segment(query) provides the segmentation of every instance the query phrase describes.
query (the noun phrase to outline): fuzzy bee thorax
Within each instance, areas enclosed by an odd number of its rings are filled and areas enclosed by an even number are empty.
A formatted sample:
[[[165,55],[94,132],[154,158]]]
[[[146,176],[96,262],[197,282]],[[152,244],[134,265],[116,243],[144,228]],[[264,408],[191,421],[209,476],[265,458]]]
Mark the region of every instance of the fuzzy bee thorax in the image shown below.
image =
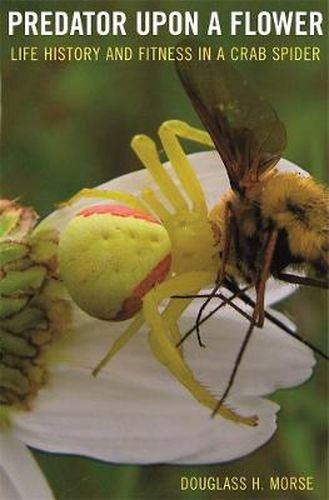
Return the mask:
[[[273,223],[287,238],[289,250],[294,259],[298,259],[301,263],[310,264],[317,274],[326,272],[328,256],[328,234],[327,229],[328,225],[329,207],[328,191],[310,177],[306,177],[293,173],[275,175],[264,187],[262,199],[262,213],[264,217],[270,219]]]
[[[250,190],[246,195],[240,195],[231,190],[227,191],[210,213],[209,218],[211,222],[216,243],[220,253],[224,250],[226,232],[225,227],[227,223],[225,216],[228,205],[233,218],[232,229],[232,238],[228,260],[228,265],[234,268],[236,277],[241,277],[248,282],[254,282],[259,271],[262,267],[264,250],[271,230],[278,229],[278,238],[271,268],[271,272],[275,275],[291,264],[307,265],[317,274],[325,274],[328,267],[328,234],[326,228],[328,224],[328,192],[311,178],[294,173],[281,173],[275,172]]]

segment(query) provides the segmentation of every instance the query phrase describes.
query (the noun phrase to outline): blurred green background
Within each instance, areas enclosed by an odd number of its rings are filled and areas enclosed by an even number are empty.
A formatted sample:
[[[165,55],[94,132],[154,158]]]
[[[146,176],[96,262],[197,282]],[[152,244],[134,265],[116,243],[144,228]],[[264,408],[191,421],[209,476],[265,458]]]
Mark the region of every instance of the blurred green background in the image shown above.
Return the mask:
[[[173,63],[165,62],[11,62],[9,56],[10,46],[29,44],[40,46],[47,45],[176,45],[178,38],[166,36],[139,38],[135,36],[86,38],[5,38],[5,10],[23,8],[24,2],[2,2],[4,46],[2,56],[3,89],[1,189],[5,197],[20,197],[22,204],[32,204],[42,217],[51,212],[56,202],[67,199],[83,187],[92,187],[121,174],[141,168],[128,143],[134,134],[142,132],[154,137],[161,122],[172,118],[183,119],[197,126],[199,122],[175,75]],[[40,452],[34,453],[59,500],[85,499],[250,498],[250,493],[180,492],[179,481],[181,475],[261,475],[266,478],[272,474],[314,476],[316,490],[310,494],[286,492],[270,498],[323,500],[329,496],[326,490],[327,450],[326,366],[320,359],[311,382],[298,389],[282,391],[272,397],[283,406],[279,418],[279,429],[272,441],[250,456],[226,465],[198,467],[153,466],[143,467],[111,465],[83,458],[53,455]],[[238,64],[257,89],[271,102],[286,125],[288,133],[288,147],[284,156],[308,170],[319,180],[325,181],[327,174],[326,142],[328,135],[327,47],[325,37],[235,37],[223,36],[217,39],[218,45],[267,45],[316,45],[321,47],[321,62],[247,62]],[[28,2],[29,10],[48,9],[90,9],[124,10],[130,17],[137,9],[184,10],[197,10],[206,18],[210,10],[220,10],[226,20],[229,10],[247,9],[253,11],[264,9],[264,1],[222,2],[165,1],[51,2]],[[317,290],[301,290],[279,307],[294,319],[301,334],[320,347],[326,349],[327,317],[326,294]],[[305,10],[321,10],[326,17],[327,1],[266,2],[266,10],[294,9]]]

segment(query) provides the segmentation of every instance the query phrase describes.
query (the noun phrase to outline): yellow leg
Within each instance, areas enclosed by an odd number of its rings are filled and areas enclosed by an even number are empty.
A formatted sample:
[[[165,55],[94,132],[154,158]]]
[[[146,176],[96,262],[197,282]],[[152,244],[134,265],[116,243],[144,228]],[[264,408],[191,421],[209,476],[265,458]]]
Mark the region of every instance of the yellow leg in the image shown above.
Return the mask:
[[[176,210],[182,210],[187,209],[188,206],[186,201],[173,181],[168,172],[164,169],[159,157],[154,141],[145,135],[137,135],[132,139],[131,146],[141,161],[148,170],[158,185],[162,192]]]
[[[128,193],[113,191],[106,191],[100,190],[96,188],[94,189],[84,188],[71,198],[65,202],[64,202],[59,205],[60,207],[73,205],[76,202],[82,199],[88,198],[95,199],[101,199],[117,201],[122,202],[130,207],[143,212],[149,214],[150,212],[146,205],[137,197]]]
[[[159,200],[155,194],[151,189],[147,188],[143,190],[142,195],[142,199],[146,202],[147,202],[150,207],[153,211],[162,221],[166,220],[170,217],[170,213],[166,208]]]
[[[175,346],[180,342],[181,338],[179,329],[177,323],[178,320],[184,312],[185,310],[194,299],[180,299],[178,300],[174,300],[170,301],[165,310],[162,314],[164,321],[168,324],[168,328],[172,341]],[[179,348],[181,353],[182,353],[182,348]]]
[[[203,192],[199,181],[177,137],[179,137],[193,141],[210,147],[214,147],[213,142],[208,133],[202,130],[190,126],[184,122],[176,120],[171,120],[163,123],[159,129],[159,135],[167,156],[170,161],[188,196],[193,201],[193,207],[207,214],[207,208]]]
[[[179,141],[179,136],[209,146],[214,146],[207,132],[189,126],[183,122],[172,120],[164,123],[158,131],[165,150],[178,179],[177,184],[173,180],[171,171],[162,166],[154,141],[144,135],[139,135],[134,137],[131,144],[135,152],[154,179],[169,205],[159,200],[156,193],[150,189],[143,190],[142,198],[159,218],[168,232],[172,245],[172,269],[174,273],[186,272],[203,269],[210,270],[219,265],[218,259],[213,251],[214,239],[208,217],[206,201],[199,181]]]
[[[116,340],[107,353],[102,359],[99,363],[94,369],[92,373],[95,377],[99,373],[102,368],[108,363],[117,352],[119,352],[140,329],[144,323],[144,319],[141,311],[130,324],[120,337]]]
[[[175,378],[188,389],[195,399],[212,410],[217,407],[217,401],[194,377],[192,372],[185,362],[167,330],[168,324],[168,320],[158,312],[158,305],[160,301],[174,294],[194,292],[209,284],[214,277],[210,273],[194,272],[196,273],[187,273],[169,280],[160,285],[149,292],[144,299],[143,309],[146,322],[150,328],[149,339],[151,348],[153,353],[160,362],[165,365]],[[253,426],[257,425],[257,417],[243,417],[227,407],[222,405],[219,410],[219,414],[223,417],[234,422]]]
[[[168,333],[173,344],[175,346],[180,343],[181,338],[181,334],[177,322],[180,317],[181,317],[185,310],[190,304],[193,300],[193,298],[189,299],[172,300],[170,301],[162,314],[162,318],[167,325]],[[179,352],[183,357],[183,345],[181,345],[177,348]]]

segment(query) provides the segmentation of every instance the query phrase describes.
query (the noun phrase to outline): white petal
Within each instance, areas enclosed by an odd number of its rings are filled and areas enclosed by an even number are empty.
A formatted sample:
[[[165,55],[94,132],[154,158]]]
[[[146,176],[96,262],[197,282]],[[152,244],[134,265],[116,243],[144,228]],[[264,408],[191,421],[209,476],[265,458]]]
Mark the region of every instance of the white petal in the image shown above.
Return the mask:
[[[244,413],[257,413],[260,417],[260,426],[253,428],[234,424],[221,418],[210,419],[208,411],[188,398],[181,387],[168,378],[167,388],[152,379],[152,375],[140,385],[140,377],[129,379],[124,372],[122,377],[113,374],[112,381],[104,376],[95,381],[86,373],[75,370],[65,370],[57,372],[53,386],[41,394],[37,405],[32,414],[16,415],[15,429],[18,437],[31,446],[48,451],[84,455],[113,462],[138,464],[170,462],[181,463],[205,463],[226,461],[249,453],[260,446],[270,438],[275,429],[275,414],[279,406],[256,398],[243,400]]]
[[[296,291],[298,288],[296,285],[285,283],[281,281],[270,278],[267,283],[266,287],[265,302],[265,307],[271,306],[281,301]]]
[[[255,328],[249,345],[240,368],[234,392],[250,395],[261,395],[268,394],[280,387],[287,387],[301,383],[309,377],[315,361],[310,349],[269,321],[265,321],[264,328]],[[207,345],[207,349],[200,349],[196,340],[196,335],[192,334],[184,343],[184,352],[188,362],[203,381],[219,394],[221,389],[220,380],[224,387],[248,326],[248,321],[243,319],[234,311],[228,308],[227,313],[220,311],[206,321],[201,327],[201,334]],[[93,319],[76,307],[74,318],[75,328],[61,346],[61,351],[65,353],[65,365],[83,367],[91,371],[104,355],[114,341],[123,331],[129,322],[109,322]],[[159,376],[159,363],[154,360],[148,346],[147,329],[143,328],[113,359],[106,368],[109,374],[119,374],[121,380],[125,375],[129,379],[133,376],[141,385],[152,376],[157,380],[157,389],[166,391],[168,380]],[[188,331],[194,324],[196,313],[196,306],[192,304],[180,322],[181,333]],[[269,309],[268,311],[293,331],[295,330],[295,325],[279,312]]]
[[[305,381],[311,374],[315,361],[312,351],[296,339],[291,337],[276,326],[266,321],[263,329],[255,328],[241,363],[231,394],[238,395],[263,395],[271,393],[280,388],[298,385]],[[219,395],[225,390],[227,382],[243,339],[248,328],[248,322],[241,321],[237,316],[234,321],[232,312],[230,317],[224,316],[215,324],[208,320],[201,329],[202,339],[206,345],[206,349],[198,348],[195,339],[189,339],[185,346],[185,354],[192,369],[201,381]],[[287,324],[283,316],[276,312],[270,312]]]
[[[5,500],[53,500],[54,498],[50,489],[42,473],[34,459],[31,453],[23,443],[13,435],[11,431],[3,430],[0,434],[1,453],[0,458],[0,474],[1,498]]]
[[[20,496],[18,492],[15,488],[13,484],[5,472],[1,467],[0,470],[0,490],[2,497],[6,500],[20,500]]]
[[[309,376],[314,360],[308,349],[271,327],[256,333],[244,360],[229,403],[245,415],[258,414],[261,423],[255,428],[235,424],[218,417],[214,419],[209,419],[209,411],[194,401],[188,392],[153,358],[148,348],[146,335],[140,332],[111,362],[97,379],[91,378],[90,371],[64,368],[55,370],[51,384],[41,391],[32,412],[15,416],[17,433],[29,445],[48,451],[86,455],[114,462],[133,463],[205,463],[226,461],[247,454],[264,444],[275,431],[275,415],[279,406],[256,396],[278,388],[300,383]],[[185,345],[186,356],[193,369],[206,384],[219,391],[224,388],[244,332],[241,327],[244,322],[227,318],[219,322],[218,318],[208,321],[202,333],[208,349],[200,349],[192,338]],[[111,338],[111,324],[91,319],[84,315],[84,323],[79,326],[79,334],[72,335],[72,358],[92,367],[99,350],[99,345],[106,347]],[[188,328],[191,318],[184,318],[182,329]]]
[[[266,287],[265,302],[265,309],[281,301],[286,298],[297,290],[296,285],[287,284],[270,278],[267,283]],[[251,314],[252,308],[240,299],[234,299],[235,304],[246,312]],[[194,313],[196,316],[202,303],[203,299],[195,299],[192,303],[192,308],[194,309]],[[213,299],[209,302],[209,306],[205,310],[205,312],[211,310],[221,303],[217,300]],[[228,304],[221,309],[220,314],[224,314],[230,316],[232,309]],[[231,292],[224,288],[220,289],[221,294],[228,298],[232,296]],[[249,297],[255,301],[256,297],[255,289],[251,289],[247,293]],[[210,293],[213,288],[208,288],[202,292],[205,293]]]

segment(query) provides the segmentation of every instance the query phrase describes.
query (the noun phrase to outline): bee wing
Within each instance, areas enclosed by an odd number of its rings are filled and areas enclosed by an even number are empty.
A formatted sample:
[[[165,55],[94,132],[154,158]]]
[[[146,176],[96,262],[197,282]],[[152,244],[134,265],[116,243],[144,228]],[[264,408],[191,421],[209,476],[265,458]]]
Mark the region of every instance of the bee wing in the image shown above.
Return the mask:
[[[178,74],[189,97],[202,122],[210,134],[219,153],[226,167],[232,188],[238,191],[243,187],[258,181],[259,177],[274,166],[280,158],[286,144],[286,132],[284,124],[279,120],[275,112],[269,104],[252,90],[249,85],[233,67],[224,61],[194,61],[181,61],[176,63]]]

